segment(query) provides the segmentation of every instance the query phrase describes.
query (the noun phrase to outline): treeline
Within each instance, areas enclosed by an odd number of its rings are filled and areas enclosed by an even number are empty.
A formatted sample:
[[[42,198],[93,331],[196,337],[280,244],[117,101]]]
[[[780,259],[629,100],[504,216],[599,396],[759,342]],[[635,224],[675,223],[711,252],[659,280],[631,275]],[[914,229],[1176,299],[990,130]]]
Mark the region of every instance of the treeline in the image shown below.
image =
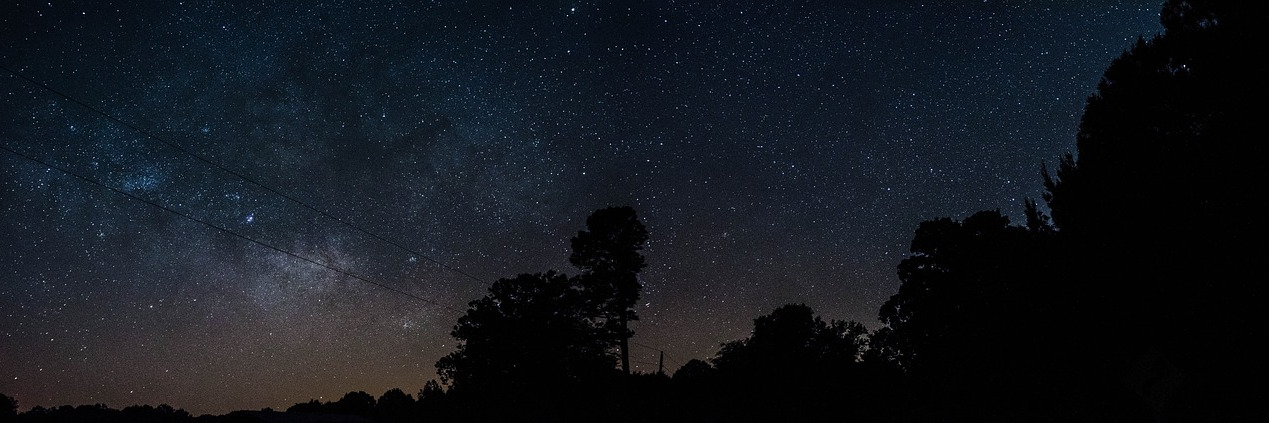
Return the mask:
[[[671,375],[630,373],[627,352],[643,260],[639,252],[648,235],[632,208],[599,209],[572,241],[575,276],[549,271],[499,280],[470,307],[451,332],[460,347],[436,364],[441,381],[429,381],[416,397],[393,389],[378,398],[356,391],[337,401],[299,403],[282,413],[240,414],[236,417],[278,421],[278,416],[394,422],[533,421],[955,421],[1113,421],[1132,422],[1267,421],[1269,333],[1263,265],[1268,238],[1261,205],[1266,197],[1265,135],[1257,124],[1265,91],[1259,65],[1266,54],[1257,24],[1266,16],[1261,3],[1230,0],[1167,0],[1160,14],[1166,33],[1137,43],[1111,63],[1085,109],[1077,136],[1077,151],[1042,169],[1043,204],[1027,199],[1022,225],[993,210],[923,222],[916,230],[909,257],[899,264],[900,289],[878,311],[883,326],[871,333],[857,322],[822,320],[806,305],[788,304],[756,319],[750,337],[723,344],[713,359],[690,361]],[[45,421],[51,410],[4,414],[20,421]],[[178,422],[192,418],[170,407],[151,411]]]
[[[188,412],[163,404],[156,407],[145,405],[137,405],[126,407],[122,410],[112,409],[103,404],[84,405],[74,406],[66,405],[54,408],[34,407],[26,412],[17,414],[17,400],[0,393],[0,422],[17,421],[37,423],[88,422],[112,423],[116,422],[165,423],[187,422],[194,420]]]

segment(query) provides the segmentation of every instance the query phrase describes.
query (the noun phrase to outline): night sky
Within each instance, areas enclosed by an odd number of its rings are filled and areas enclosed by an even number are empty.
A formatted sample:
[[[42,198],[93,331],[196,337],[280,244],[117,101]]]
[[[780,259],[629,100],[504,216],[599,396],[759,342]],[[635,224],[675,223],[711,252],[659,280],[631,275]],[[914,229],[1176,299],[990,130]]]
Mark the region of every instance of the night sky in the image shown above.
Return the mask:
[[[755,318],[785,303],[805,302],[826,319],[854,319],[876,328],[876,310],[899,286],[895,271],[919,222],[938,217],[964,218],[976,210],[1000,209],[1020,224],[1023,199],[1040,197],[1039,165],[1074,149],[1078,116],[1107,64],[1139,36],[1157,33],[1159,1],[839,1],[717,5],[712,2],[575,1],[383,2],[337,0],[319,3],[170,1],[139,5],[98,1],[0,4],[0,64],[140,129],[143,133],[0,70],[0,145],[255,240],[364,277],[357,279],[263,247],[0,150],[0,392],[16,397],[21,411],[36,405],[167,403],[197,414],[275,407],[362,390],[377,396],[393,386],[413,394],[435,375],[434,362],[455,347],[448,332],[467,305],[498,278],[553,269],[576,273],[567,262],[570,240],[593,210],[612,205],[633,205],[651,233],[632,357],[636,371],[656,371],[657,349],[664,349],[669,372],[692,358],[711,358],[721,342],[745,337]],[[166,145],[172,144],[408,249],[395,247]]]

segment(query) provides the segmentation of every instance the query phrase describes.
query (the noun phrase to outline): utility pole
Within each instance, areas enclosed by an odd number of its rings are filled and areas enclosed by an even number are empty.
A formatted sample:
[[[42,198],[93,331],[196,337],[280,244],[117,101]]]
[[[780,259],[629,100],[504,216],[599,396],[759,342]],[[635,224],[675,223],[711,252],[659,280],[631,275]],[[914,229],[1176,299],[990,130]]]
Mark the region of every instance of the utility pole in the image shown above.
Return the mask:
[[[658,370],[658,374],[664,374],[663,368],[664,362],[664,351],[662,350],[659,355]]]

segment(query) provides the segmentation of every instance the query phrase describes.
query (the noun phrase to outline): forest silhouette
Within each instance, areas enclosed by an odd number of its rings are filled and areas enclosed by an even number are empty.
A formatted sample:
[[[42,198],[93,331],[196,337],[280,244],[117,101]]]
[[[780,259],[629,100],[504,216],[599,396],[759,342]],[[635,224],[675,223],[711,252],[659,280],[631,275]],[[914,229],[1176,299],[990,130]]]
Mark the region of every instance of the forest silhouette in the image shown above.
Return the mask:
[[[244,411],[196,418],[166,405],[111,409],[103,405],[33,409],[20,413],[15,399],[0,396],[0,421],[42,422],[327,421],[427,422],[508,421],[894,421],[1113,421],[1134,422],[1269,421],[1265,338],[1269,335],[1265,283],[1255,281],[1265,249],[1266,220],[1257,213],[1265,194],[1265,146],[1252,123],[1264,90],[1257,64],[1264,55],[1254,23],[1265,16],[1258,2],[1211,0],[1167,0],[1160,13],[1165,33],[1136,43],[1108,66],[1095,94],[1088,99],[1077,135],[1077,152],[1041,169],[1042,203],[1026,199],[1024,222],[1016,224],[998,211],[981,211],[961,219],[939,218],[920,223],[912,239],[911,254],[897,266],[901,287],[878,311],[882,326],[872,332],[856,321],[825,321],[804,304],[788,304],[756,318],[749,337],[722,344],[712,360],[691,360],[671,374],[630,373],[628,351],[640,288],[637,276],[646,264],[640,252],[649,235],[632,207],[610,207],[594,212],[571,242],[575,276],[552,270],[497,280],[484,297],[471,302],[451,333],[460,346],[435,364],[441,381],[427,381],[415,396],[394,388],[377,397],[357,390],[336,401],[298,403],[283,411]]]

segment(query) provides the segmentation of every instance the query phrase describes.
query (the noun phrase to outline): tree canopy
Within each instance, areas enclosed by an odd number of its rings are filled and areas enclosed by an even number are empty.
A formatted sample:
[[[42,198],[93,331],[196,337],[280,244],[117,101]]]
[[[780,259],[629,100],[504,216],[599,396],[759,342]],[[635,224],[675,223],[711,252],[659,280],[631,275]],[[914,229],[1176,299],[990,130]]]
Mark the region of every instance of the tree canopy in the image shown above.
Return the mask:
[[[1002,345],[1030,335],[1042,328],[1020,326],[1013,322],[1036,322],[1049,310],[1037,307],[1043,295],[1055,295],[1049,277],[1056,267],[1045,252],[1047,236],[1010,225],[1009,219],[996,211],[981,211],[960,222],[945,218],[921,223],[911,244],[912,255],[897,266],[901,287],[881,308],[880,320],[888,326],[884,341],[878,344],[895,363],[906,369],[927,368],[963,368],[970,363],[999,363]],[[991,355],[984,355],[981,349],[992,350]]]
[[[0,392],[0,418],[7,418],[16,416],[17,412],[17,404],[16,400]]]
[[[866,338],[867,331],[861,323],[850,321],[836,321],[826,322],[814,314],[813,310],[804,304],[789,304],[776,309],[770,314],[755,318],[752,336],[723,344],[713,361],[716,368],[721,372],[732,372],[751,376],[800,378],[807,377],[811,373],[824,372],[833,367],[856,362],[862,355],[867,343]]]
[[[486,296],[472,302],[466,315],[461,318],[451,333],[460,343],[456,351],[442,358],[436,365],[442,380],[455,391],[474,390],[488,394],[526,391],[544,386],[573,386],[611,371],[614,361],[597,325],[589,314],[581,289],[576,280],[550,270],[545,273],[527,274],[501,279],[491,286]]]
[[[1252,415],[1253,392],[1234,387],[1249,386],[1267,375],[1260,344],[1269,324],[1259,306],[1266,295],[1264,284],[1247,282],[1246,275],[1255,274],[1256,266],[1245,258],[1264,253],[1265,223],[1258,215],[1258,200],[1265,195],[1264,143],[1253,141],[1256,131],[1246,100],[1264,92],[1253,72],[1263,53],[1246,47],[1255,38],[1248,21],[1263,5],[1259,2],[1172,0],[1165,4],[1160,18],[1168,32],[1148,40],[1143,38],[1109,65],[1095,94],[1089,98],[1077,135],[1077,151],[1041,172],[1048,215],[1028,200],[1026,227],[1013,227],[997,212],[980,212],[960,223],[946,218],[922,223],[913,240],[911,256],[899,265],[901,288],[883,307],[879,317],[888,325],[873,336],[870,354],[896,364],[933,391],[932,398],[945,398],[944,411],[970,419],[983,418],[982,409],[992,409],[996,418],[1033,420],[1039,416],[1080,420],[1149,420],[1240,419]]]
[[[876,392],[885,392],[863,370],[859,362],[867,346],[867,330],[862,324],[852,321],[825,321],[804,304],[787,304],[755,319],[751,336],[722,344],[711,364],[701,360],[690,360],[675,372],[673,381],[679,389],[693,393],[695,401],[679,404],[685,420],[752,421],[838,421],[850,414],[843,411],[870,398],[872,394],[862,394],[856,389],[867,385]]]
[[[579,277],[587,299],[596,316],[602,319],[607,333],[605,337],[620,349],[622,371],[630,373],[628,340],[634,334],[629,330],[628,322],[639,319],[634,307],[639,298],[641,287],[637,275],[645,266],[644,258],[640,252],[648,237],[647,231],[632,207],[610,207],[595,211],[587,219],[586,228],[571,239],[572,251],[569,261],[583,272]]]

